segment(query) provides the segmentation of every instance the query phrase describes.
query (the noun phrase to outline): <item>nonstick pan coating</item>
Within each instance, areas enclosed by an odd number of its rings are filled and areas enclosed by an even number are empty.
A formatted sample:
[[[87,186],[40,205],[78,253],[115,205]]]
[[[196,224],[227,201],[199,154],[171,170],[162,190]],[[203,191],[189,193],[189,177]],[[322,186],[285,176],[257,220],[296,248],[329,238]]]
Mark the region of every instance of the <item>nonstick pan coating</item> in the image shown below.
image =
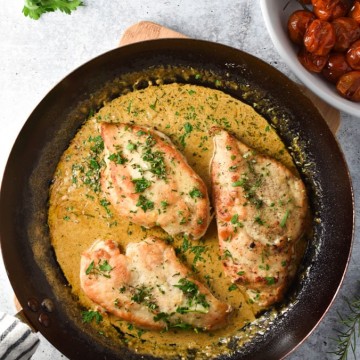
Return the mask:
[[[292,351],[314,328],[324,315],[335,297],[347,267],[351,250],[354,218],[352,189],[347,166],[335,138],[314,106],[289,79],[267,64],[244,52],[222,45],[199,40],[179,39],[166,39],[139,43],[116,49],[98,57],[75,70],[50,91],[32,113],[18,136],[9,158],[3,179],[0,201],[0,227],[1,245],[5,264],[11,283],[28,319],[49,341],[70,359],[140,359],[139,355],[97,335],[91,326],[82,324],[79,306],[57,263],[50,243],[47,222],[48,189],[59,159],[90,110],[98,109],[103,102],[119,95],[121,91],[121,81],[114,81],[127,73],[146,71],[151,74],[152,69],[160,66],[206,70],[220,80],[218,84],[193,77],[182,78],[181,73],[164,81],[178,81],[216,87],[251,105],[272,124],[292,154],[308,190],[314,221],[314,234],[302,265],[300,273],[291,289],[286,311],[281,312],[267,327],[244,346],[234,349],[231,359],[279,359]]]

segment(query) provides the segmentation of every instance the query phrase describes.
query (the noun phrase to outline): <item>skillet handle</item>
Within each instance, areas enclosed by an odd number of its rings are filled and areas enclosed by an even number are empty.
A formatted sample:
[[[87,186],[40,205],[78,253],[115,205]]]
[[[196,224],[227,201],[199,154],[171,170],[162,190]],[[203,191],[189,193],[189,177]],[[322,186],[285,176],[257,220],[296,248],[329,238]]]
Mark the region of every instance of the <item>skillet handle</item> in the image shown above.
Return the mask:
[[[35,352],[39,344],[39,336],[26,318],[22,310],[13,316],[0,312],[0,359],[30,359]]]

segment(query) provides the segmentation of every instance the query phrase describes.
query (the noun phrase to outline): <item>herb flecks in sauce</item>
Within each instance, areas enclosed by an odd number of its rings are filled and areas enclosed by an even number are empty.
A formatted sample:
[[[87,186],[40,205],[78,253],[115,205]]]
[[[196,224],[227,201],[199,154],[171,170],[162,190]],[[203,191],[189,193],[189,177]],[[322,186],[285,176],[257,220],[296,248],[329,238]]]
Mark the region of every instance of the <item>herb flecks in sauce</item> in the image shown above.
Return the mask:
[[[112,221],[117,221],[117,226],[109,227],[109,219],[105,206],[110,210],[110,205],[101,206],[100,201],[105,196],[100,192],[99,178],[104,165],[102,157],[103,146],[97,125],[98,121],[109,121],[130,123],[155,128],[167,135],[183,153],[189,163],[211,189],[208,169],[214,146],[208,130],[216,124],[233,132],[243,141],[260,152],[276,157],[294,169],[291,159],[275,132],[266,130],[268,123],[250,107],[217,90],[187,85],[171,84],[158,87],[154,86],[121,96],[105,105],[92,119],[88,120],[75,137],[57,169],[61,176],[56,175],[51,189],[49,219],[51,237],[58,261],[76,296],[80,296],[80,303],[86,308],[93,308],[93,304],[81,294],[78,274],[73,270],[79,268],[80,254],[98,238],[112,238],[117,240],[124,249],[129,241],[138,241],[151,234],[164,238],[168,237],[158,228],[145,230],[113,214]],[[221,261],[218,255],[218,242],[216,228],[213,222],[203,240],[195,243],[178,236],[172,240],[179,256],[203,282],[211,286],[213,293],[231,304],[235,309],[239,309],[230,320],[228,327],[211,333],[188,331],[189,325],[181,323],[169,325],[169,331],[165,333],[155,333],[151,331],[142,334],[140,339],[136,337],[137,329],[129,330],[127,323],[111,318],[102,321],[107,336],[111,336],[114,342],[124,341],[126,345],[140,353],[151,353],[155,356],[169,355],[170,344],[176,339],[176,348],[171,355],[187,356],[188,346],[197,351],[194,359],[207,359],[209,354],[216,356],[228,351],[226,343],[248,323],[254,321],[253,305],[246,302],[241,292],[229,290],[229,282],[223,273]],[[166,181],[168,169],[163,166],[163,153],[153,153],[152,140],[144,130],[135,135],[148,137],[146,146],[139,146],[135,140],[125,154],[114,152],[114,163],[123,161],[126,166],[130,165],[131,155],[146,156],[148,169],[135,178],[151,181]],[[136,211],[146,211],[152,201],[150,195],[139,200]],[[213,75],[194,71],[192,77],[207,80]],[[169,314],[153,314],[160,321],[169,320]],[[113,323],[125,336],[124,340],[120,340],[117,332],[113,330]],[[167,211],[167,200],[163,198],[159,211]],[[239,220],[234,219],[234,227],[241,226]],[[224,345],[219,345],[219,339],[224,339]],[[137,190],[141,190],[145,184],[140,184]],[[72,221],[63,220],[68,215]],[[73,205],[73,211],[65,210]],[[155,104],[155,111],[149,106]],[[69,186],[75,189],[69,193]],[[254,294],[254,304],[258,295]],[[245,333],[241,330],[241,339]],[[138,192],[139,197],[145,193]]]
[[[82,311],[81,316],[82,314],[82,321],[85,323],[89,323],[93,321],[94,321],[98,324],[103,321],[103,317],[100,312],[92,310],[88,310],[86,311]]]
[[[108,278],[112,277],[111,276],[110,274],[113,269],[113,267],[109,264],[108,260],[104,259],[103,261],[101,258],[97,264],[95,264],[94,260],[92,261],[86,270],[85,273],[90,276],[93,275],[98,276],[102,276]]]

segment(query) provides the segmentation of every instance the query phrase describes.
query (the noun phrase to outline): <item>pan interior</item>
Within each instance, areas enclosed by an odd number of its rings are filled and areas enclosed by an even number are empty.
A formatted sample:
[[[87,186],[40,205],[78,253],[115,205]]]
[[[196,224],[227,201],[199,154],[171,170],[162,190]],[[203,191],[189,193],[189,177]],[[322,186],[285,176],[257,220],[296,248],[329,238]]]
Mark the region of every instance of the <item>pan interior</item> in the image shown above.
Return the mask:
[[[219,89],[247,103],[270,122],[290,151],[298,170],[307,186],[315,219],[313,226],[314,234],[304,260],[296,283],[289,293],[288,300],[253,323],[256,331],[239,333],[230,340],[219,344],[230,351],[231,357],[239,359],[251,358],[256,359],[284,356],[308,334],[320,319],[333,299],[345,271],[351,246],[353,213],[351,188],[346,166],[337,144],[319,113],[291,82],[263,62],[237,50],[215,44],[190,40],[165,40],[144,43],[116,50],[94,60],[74,72],[49,93],[34,111],[20,134],[9,159],[4,178],[1,196],[1,238],[5,264],[16,293],[31,321],[66,355],[73,359],[88,356],[89,359],[102,357],[138,358],[137,354],[123,346],[119,349],[110,339],[100,336],[94,328],[82,323],[81,309],[59,267],[50,244],[47,223],[48,189],[60,156],[90,112],[96,111],[106,102],[120,95],[159,81],[157,74],[161,69],[163,83],[190,83]],[[39,311],[30,311],[27,306],[29,299],[35,297],[39,302],[49,297],[55,305],[55,311],[48,313],[52,324],[47,329],[38,324]],[[25,165],[19,166],[18,159],[21,153]],[[34,275],[24,284],[30,271]],[[13,266],[21,258],[21,266]],[[331,265],[335,261],[338,265],[336,270]],[[245,339],[245,346],[238,346]],[[198,79],[197,73],[205,74]]]

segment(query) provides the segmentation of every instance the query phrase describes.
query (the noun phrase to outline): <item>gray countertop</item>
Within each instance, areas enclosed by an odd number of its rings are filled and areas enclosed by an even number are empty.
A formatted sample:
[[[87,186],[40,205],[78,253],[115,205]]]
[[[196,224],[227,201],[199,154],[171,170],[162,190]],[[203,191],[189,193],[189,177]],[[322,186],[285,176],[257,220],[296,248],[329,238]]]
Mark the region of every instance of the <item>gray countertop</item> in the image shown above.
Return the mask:
[[[86,5],[69,16],[61,13],[45,14],[38,22],[24,17],[21,12],[23,0],[3,1],[1,5],[0,24],[0,106],[1,110],[0,153],[0,180],[12,145],[17,135],[30,113],[51,88],[71,71],[92,58],[115,47],[126,28],[142,20],[153,21],[194,38],[209,40],[229,45],[248,52],[264,60],[297,81],[276,51],[265,28],[258,0],[226,0],[218,1],[198,0],[159,0],[151,2],[144,0],[85,0]],[[344,315],[348,313],[345,299],[360,294],[359,272],[360,260],[360,235],[358,222],[355,232],[354,247],[349,267],[342,286],[330,310],[312,334],[287,358],[292,360],[307,359],[337,359],[330,353],[336,345],[332,339],[337,336],[333,328],[340,328],[337,311]],[[356,204],[360,196],[360,119],[341,113],[342,122],[337,137],[344,153],[352,176]],[[6,275],[2,260],[0,258],[0,311],[14,314],[13,292]],[[38,360],[50,359],[55,360],[66,358],[43,338],[41,344],[33,359]],[[355,352],[360,359],[360,346]],[[359,209],[355,216],[359,220]]]

